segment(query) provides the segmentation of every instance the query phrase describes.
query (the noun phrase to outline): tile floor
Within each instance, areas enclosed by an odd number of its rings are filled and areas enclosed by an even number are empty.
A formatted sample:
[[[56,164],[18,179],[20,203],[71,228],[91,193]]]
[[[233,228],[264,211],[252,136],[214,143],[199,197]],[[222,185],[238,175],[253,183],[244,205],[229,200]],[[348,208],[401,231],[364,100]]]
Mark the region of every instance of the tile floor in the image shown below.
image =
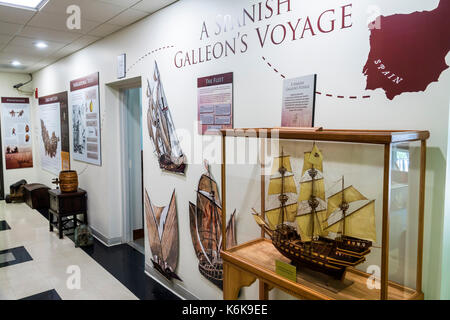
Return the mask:
[[[59,297],[63,300],[135,300],[138,299],[132,292],[84,251],[79,248],[75,248],[73,241],[66,237],[62,240],[59,239],[56,232],[50,234],[47,220],[36,211],[23,204],[10,204],[6,205],[4,201],[0,201],[0,221],[6,221],[11,229],[0,231],[0,252],[8,249],[24,247],[31,257],[31,261],[0,267],[0,300],[16,300],[36,296]],[[81,289],[69,289],[67,283],[71,274],[67,273],[69,266],[78,266],[81,273]]]

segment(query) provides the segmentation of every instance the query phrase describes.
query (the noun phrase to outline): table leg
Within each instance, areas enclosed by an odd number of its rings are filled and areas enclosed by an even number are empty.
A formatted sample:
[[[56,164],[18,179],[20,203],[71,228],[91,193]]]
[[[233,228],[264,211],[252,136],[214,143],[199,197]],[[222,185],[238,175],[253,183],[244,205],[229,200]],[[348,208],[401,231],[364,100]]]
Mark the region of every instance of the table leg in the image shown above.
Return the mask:
[[[62,219],[60,215],[58,215],[58,224],[59,238],[62,239],[63,239],[63,230]]]
[[[264,282],[260,280],[259,281],[259,300],[265,300],[265,301],[269,300],[269,292],[270,290],[269,285]]]
[[[251,285],[256,281],[256,277],[246,272],[240,270],[227,263],[224,262],[223,267],[224,274],[223,285],[223,294],[224,300],[237,300],[240,291],[242,287],[247,287]]]
[[[52,232],[53,232],[54,228],[53,227],[53,215],[49,210],[49,231]]]

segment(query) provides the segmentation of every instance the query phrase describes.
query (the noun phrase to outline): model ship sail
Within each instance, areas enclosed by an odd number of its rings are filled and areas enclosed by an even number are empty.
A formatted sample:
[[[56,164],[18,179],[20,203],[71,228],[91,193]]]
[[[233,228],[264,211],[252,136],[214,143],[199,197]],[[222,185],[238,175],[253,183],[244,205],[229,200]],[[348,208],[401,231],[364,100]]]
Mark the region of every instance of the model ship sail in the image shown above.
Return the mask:
[[[274,158],[270,180],[268,191],[268,209],[265,213],[270,227],[273,231],[279,224],[286,222],[294,222],[297,212],[297,190],[291,164],[290,156],[283,154],[279,157]],[[286,201],[284,205],[280,202],[280,198],[285,198]],[[280,211],[285,211],[283,216]]]
[[[181,149],[167,101],[161,79],[160,73],[156,61],[152,81],[148,80],[147,96],[149,99],[149,108],[147,114],[148,127],[150,138],[153,142],[160,166],[160,168],[169,171],[179,173],[184,173],[186,166],[186,158]]]
[[[338,193],[328,198],[328,206],[325,231],[337,234],[338,238],[344,236],[363,239],[375,242],[376,240],[375,213],[375,200],[369,200],[364,196],[354,187],[352,186],[344,189]]]
[[[322,223],[326,216],[326,211],[325,192],[323,172],[323,156],[315,143],[312,152],[305,153],[304,162],[300,184],[300,193],[298,201],[299,205],[298,215],[296,219],[298,227],[298,231],[304,241],[309,241],[313,238],[323,235]]]
[[[152,261],[155,268],[168,279],[170,280],[174,278],[180,280],[180,279],[175,272],[177,266],[179,250],[179,241],[177,213],[175,198],[175,191],[173,192],[170,203],[167,207],[156,207],[151,202],[147,191],[146,189],[145,200],[145,210],[150,248],[153,256]]]
[[[220,253],[223,239],[222,234],[222,208],[217,184],[210,174],[209,167],[207,167],[207,174],[203,174],[199,182],[197,193],[197,205],[189,203],[190,221],[190,227],[193,244],[199,263],[199,270],[201,274],[220,288],[223,288],[223,264]],[[235,211],[230,219],[227,228],[227,249],[236,245]]]

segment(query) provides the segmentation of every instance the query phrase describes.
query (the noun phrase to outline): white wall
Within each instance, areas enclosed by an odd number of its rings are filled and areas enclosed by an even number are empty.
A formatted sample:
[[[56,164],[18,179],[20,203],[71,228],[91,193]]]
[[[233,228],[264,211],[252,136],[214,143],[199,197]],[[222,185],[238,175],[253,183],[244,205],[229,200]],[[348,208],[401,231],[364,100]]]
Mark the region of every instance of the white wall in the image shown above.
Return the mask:
[[[0,97],[21,97],[25,95],[18,92],[13,86],[19,83],[23,83],[29,81],[30,77],[28,75],[12,73],[6,73],[0,72]],[[36,172],[34,168],[29,168],[10,170],[6,170],[5,156],[3,150],[1,150],[3,167],[2,169],[4,174],[4,185],[5,195],[9,193],[9,186],[14,183],[22,179],[26,179],[28,183],[32,183],[36,180],[35,172]],[[30,85],[26,85],[21,89],[27,91],[33,91]],[[31,116],[33,116],[34,112],[33,108],[31,108]],[[34,160],[37,154],[33,151]],[[35,134],[34,125],[32,129],[33,134]],[[30,96],[30,103],[33,98]]]
[[[95,72],[100,71],[100,95],[102,114],[102,141],[103,167],[91,166],[72,161],[72,167],[80,173],[80,186],[89,192],[89,212],[91,225],[109,239],[121,237],[122,229],[121,217],[122,213],[119,146],[120,136],[119,105],[114,102],[114,90],[104,85],[115,80],[116,55],[127,53],[127,66],[133,66],[127,77],[142,76],[144,85],[153,72],[153,60],[157,59],[175,125],[187,135],[196,137],[197,101],[196,78],[233,70],[235,79],[235,127],[271,127],[280,125],[281,113],[282,78],[265,65],[262,55],[289,78],[314,73],[318,73],[318,90],[359,96],[370,94],[372,98],[364,100],[335,99],[319,96],[317,100],[316,124],[325,128],[370,129],[425,129],[431,131],[428,154],[424,268],[424,290],[427,298],[439,298],[441,289],[442,243],[442,227],[444,220],[444,195],[448,136],[450,71],[443,72],[438,82],[432,83],[425,92],[403,94],[392,101],[388,100],[382,90],[365,92],[365,78],[361,72],[369,54],[368,6],[376,3],[383,15],[435,9],[438,2],[413,0],[394,2],[385,0],[371,1],[353,1],[352,16],[353,27],[328,34],[312,37],[278,46],[270,45],[263,49],[259,47],[254,27],[293,21],[308,14],[316,16],[326,9],[339,7],[352,2],[348,0],[311,2],[292,1],[292,12],[219,36],[214,36],[215,19],[218,14],[240,15],[243,7],[249,8],[255,1],[182,0],[157,13],[74,54],[36,73],[34,84],[42,95],[68,90],[70,80]],[[185,177],[161,173],[144,125],[144,182],[156,206],[168,205],[172,191],[176,188],[180,231],[180,255],[178,273],[184,282],[180,284],[200,298],[220,299],[221,293],[199,274],[189,231],[188,201],[195,201],[195,190],[203,169],[200,163],[189,166]],[[180,69],[174,66],[174,55],[179,50],[187,51],[233,38],[239,32],[248,33],[248,52]],[[200,41],[203,20],[210,26],[210,39]],[[52,176],[38,169],[37,178],[48,185]],[[243,295],[247,298],[256,298],[256,287]],[[220,182],[220,172],[215,165],[213,174]],[[151,53],[156,49],[167,46],[175,47]],[[252,194],[251,185],[241,193]],[[249,236],[244,230],[239,236],[243,239]],[[146,116],[146,99],[144,94],[144,120]],[[239,208],[246,208],[242,203],[232,204]],[[242,223],[241,228],[255,229]],[[243,218],[248,212],[239,212]],[[376,196],[380,190],[374,190]]]

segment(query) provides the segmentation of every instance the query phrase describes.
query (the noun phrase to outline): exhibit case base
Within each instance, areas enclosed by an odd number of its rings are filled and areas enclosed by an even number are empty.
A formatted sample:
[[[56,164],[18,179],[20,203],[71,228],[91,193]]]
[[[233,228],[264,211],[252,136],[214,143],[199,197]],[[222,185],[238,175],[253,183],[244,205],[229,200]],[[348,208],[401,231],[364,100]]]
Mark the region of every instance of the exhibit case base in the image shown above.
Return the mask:
[[[312,276],[308,269],[297,268],[297,282],[290,281],[276,273],[275,261],[277,260],[289,263],[289,259],[279,253],[270,240],[260,238],[229,249],[230,250],[221,253],[224,261],[225,278],[224,287],[224,300],[236,300],[241,289],[252,284],[258,279],[260,283],[260,300],[267,300],[270,289],[277,288],[299,299],[318,300],[378,300],[380,296],[380,289],[375,286],[372,290],[368,290],[367,286],[376,281],[371,275],[349,267],[342,282],[352,283],[337,291],[335,287],[325,288],[322,278]],[[389,280],[388,300],[421,300],[425,297],[422,293],[393,282]]]

